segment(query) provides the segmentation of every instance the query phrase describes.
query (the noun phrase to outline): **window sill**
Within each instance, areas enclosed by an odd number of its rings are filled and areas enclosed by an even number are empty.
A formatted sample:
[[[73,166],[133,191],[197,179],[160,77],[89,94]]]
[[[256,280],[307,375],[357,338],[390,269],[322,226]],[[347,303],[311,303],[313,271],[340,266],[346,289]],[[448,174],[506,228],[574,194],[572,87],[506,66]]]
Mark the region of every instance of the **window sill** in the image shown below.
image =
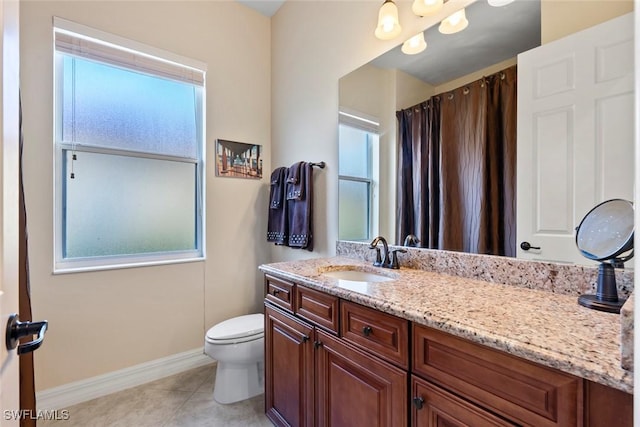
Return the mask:
[[[205,256],[197,257],[181,259],[146,261],[126,263],[116,264],[75,267],[54,267],[53,272],[54,275],[101,271],[110,270],[117,270],[130,268],[147,267],[166,265],[187,263],[202,262],[206,260]]]

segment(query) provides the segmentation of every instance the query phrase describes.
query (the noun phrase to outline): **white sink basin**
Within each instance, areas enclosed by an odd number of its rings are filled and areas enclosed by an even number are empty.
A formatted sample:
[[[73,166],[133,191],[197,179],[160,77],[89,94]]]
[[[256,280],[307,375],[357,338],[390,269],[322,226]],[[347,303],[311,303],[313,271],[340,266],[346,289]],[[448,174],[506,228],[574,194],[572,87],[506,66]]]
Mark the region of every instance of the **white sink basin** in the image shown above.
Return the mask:
[[[325,276],[331,277],[340,280],[344,280],[358,282],[382,282],[391,281],[395,279],[390,277],[370,272],[354,270],[341,270],[339,271],[330,271],[321,273]]]

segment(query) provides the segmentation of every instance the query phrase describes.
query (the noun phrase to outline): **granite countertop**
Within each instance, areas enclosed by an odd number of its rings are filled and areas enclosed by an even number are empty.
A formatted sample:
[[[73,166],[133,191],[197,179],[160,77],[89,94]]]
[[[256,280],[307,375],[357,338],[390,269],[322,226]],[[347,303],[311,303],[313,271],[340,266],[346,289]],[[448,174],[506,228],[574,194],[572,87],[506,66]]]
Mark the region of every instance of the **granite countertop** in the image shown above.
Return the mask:
[[[260,265],[260,270],[354,302],[494,348],[531,361],[633,394],[633,372],[621,369],[620,315],[586,309],[576,303],[576,297],[556,294],[540,290],[529,289],[414,269],[391,270],[374,267],[368,262],[346,257],[334,257]],[[325,276],[321,272],[355,269],[392,277],[392,281],[377,283],[347,282]]]

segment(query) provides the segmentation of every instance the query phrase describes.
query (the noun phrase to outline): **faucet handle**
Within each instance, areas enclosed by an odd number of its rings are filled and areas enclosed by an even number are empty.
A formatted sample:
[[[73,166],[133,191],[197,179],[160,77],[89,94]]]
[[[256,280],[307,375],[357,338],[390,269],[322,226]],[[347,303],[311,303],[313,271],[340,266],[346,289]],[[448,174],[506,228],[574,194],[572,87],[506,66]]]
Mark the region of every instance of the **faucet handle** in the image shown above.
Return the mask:
[[[408,252],[404,249],[395,249],[389,252],[391,252],[390,268],[395,269],[400,269],[397,252],[404,253]]]

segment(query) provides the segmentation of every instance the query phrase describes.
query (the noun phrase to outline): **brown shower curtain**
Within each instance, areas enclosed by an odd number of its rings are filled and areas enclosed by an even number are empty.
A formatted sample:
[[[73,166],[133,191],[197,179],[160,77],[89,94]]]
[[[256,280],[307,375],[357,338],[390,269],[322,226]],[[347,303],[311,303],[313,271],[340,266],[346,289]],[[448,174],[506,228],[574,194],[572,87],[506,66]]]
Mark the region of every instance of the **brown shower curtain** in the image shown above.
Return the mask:
[[[401,241],[408,234],[417,234],[423,247],[487,254],[515,256],[516,112],[517,74],[514,66],[447,93],[436,96],[425,102],[398,113],[400,137],[397,240]],[[431,106],[433,114],[421,114],[417,111],[424,105]],[[416,152],[421,160],[415,163]],[[432,107],[437,104],[439,113]]]

